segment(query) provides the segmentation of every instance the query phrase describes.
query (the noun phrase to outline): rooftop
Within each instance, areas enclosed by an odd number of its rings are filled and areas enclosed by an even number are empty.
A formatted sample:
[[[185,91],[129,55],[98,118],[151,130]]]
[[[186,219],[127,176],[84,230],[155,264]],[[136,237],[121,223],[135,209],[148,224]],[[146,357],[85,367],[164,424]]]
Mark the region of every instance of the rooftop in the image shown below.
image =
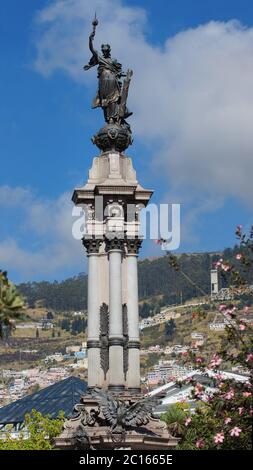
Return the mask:
[[[56,418],[60,411],[64,411],[65,417],[70,417],[73,411],[74,405],[80,402],[80,397],[84,394],[87,389],[87,383],[79,378],[71,376],[52,385],[20,399],[1,408],[0,409],[0,425],[21,423],[25,420],[25,415],[35,409],[44,415],[48,415],[52,418]]]

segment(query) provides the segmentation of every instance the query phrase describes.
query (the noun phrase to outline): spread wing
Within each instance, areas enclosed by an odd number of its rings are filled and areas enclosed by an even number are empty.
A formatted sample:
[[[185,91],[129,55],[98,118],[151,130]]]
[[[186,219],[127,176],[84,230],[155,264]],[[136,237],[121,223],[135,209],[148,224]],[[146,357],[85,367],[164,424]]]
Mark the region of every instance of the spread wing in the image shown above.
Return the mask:
[[[140,426],[148,422],[152,413],[154,407],[157,406],[160,400],[156,398],[152,397],[147,397],[135,403],[126,409],[122,420],[125,426]]]
[[[109,421],[110,425],[115,426],[117,422],[117,413],[118,405],[117,401],[112,398],[108,393],[100,389],[95,389],[91,391],[91,394],[97,401],[105,418]]]

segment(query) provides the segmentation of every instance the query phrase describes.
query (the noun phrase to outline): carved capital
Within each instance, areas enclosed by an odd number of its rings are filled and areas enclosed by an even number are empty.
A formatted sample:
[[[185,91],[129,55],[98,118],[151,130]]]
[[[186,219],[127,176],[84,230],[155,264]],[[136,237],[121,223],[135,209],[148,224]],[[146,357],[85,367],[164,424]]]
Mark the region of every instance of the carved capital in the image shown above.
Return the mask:
[[[84,247],[86,248],[88,256],[90,254],[98,254],[99,252],[100,245],[102,244],[102,240],[101,239],[91,238],[83,238],[82,241]]]
[[[124,244],[123,240],[116,237],[112,238],[107,238],[105,239],[106,245],[106,251],[108,252],[114,250],[121,250],[123,253],[124,248]]]
[[[138,255],[139,249],[140,249],[142,244],[142,240],[138,238],[134,238],[136,239],[128,239],[127,238],[126,243],[128,254],[133,254]]]

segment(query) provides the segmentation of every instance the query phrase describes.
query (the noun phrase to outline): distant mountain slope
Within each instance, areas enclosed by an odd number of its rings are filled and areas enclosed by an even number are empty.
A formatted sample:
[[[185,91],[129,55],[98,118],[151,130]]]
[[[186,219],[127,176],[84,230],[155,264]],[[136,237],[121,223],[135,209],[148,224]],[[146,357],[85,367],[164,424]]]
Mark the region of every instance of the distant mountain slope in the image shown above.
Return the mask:
[[[139,262],[139,294],[140,300],[151,298],[158,296],[162,296],[162,304],[168,304],[179,303],[182,295],[184,300],[200,295],[197,289],[188,282],[181,274],[170,267],[166,256],[150,260],[149,258]],[[77,276],[65,280],[61,282],[55,281],[51,283],[46,281],[23,283],[18,286],[21,293],[26,297],[28,302],[31,307],[38,301],[43,301],[44,307],[58,311],[82,310],[87,308],[87,275],[82,273]],[[179,256],[179,260],[183,271],[190,277],[192,281],[198,285],[208,294],[210,291],[210,268],[213,260],[218,258],[218,254],[208,253],[200,253],[198,254],[184,254]]]

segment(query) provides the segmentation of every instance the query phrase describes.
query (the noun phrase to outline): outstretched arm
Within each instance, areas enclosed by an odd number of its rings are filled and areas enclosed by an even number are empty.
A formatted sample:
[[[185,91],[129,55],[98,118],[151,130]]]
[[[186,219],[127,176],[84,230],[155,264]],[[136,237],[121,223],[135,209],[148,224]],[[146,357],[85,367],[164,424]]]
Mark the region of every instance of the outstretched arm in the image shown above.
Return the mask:
[[[90,34],[89,39],[89,48],[92,54],[92,56],[88,64],[84,66],[84,70],[88,70],[92,67],[96,65],[97,65],[98,61],[98,54],[96,50],[94,49],[93,42],[95,34],[95,31],[94,31]]]

